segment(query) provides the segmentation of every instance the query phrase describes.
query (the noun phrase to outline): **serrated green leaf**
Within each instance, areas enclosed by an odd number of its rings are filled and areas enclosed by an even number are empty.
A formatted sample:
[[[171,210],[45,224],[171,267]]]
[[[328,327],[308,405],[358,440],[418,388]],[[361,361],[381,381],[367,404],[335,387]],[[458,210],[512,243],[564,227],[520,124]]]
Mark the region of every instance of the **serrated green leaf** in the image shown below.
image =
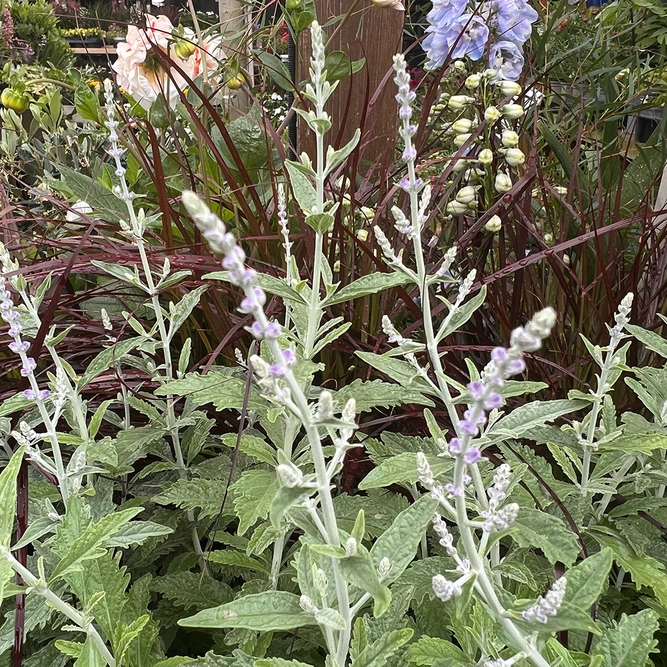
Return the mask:
[[[612,627],[606,630],[596,646],[593,657],[601,656],[604,667],[645,667],[648,661],[650,653],[654,652],[657,642],[653,636],[659,627],[658,616],[654,611],[645,609],[631,616],[623,614],[620,621]]]
[[[629,332],[649,349],[657,353],[663,358],[667,359],[667,341],[659,335],[654,332],[645,329],[636,325],[629,324],[625,326]]]
[[[518,436],[532,428],[544,425],[547,421],[552,421],[564,415],[569,414],[585,407],[588,403],[578,400],[565,400],[541,401],[534,401],[514,409],[511,413],[494,423],[485,434],[493,442],[503,438],[502,434],[512,434],[512,437]]]
[[[353,300],[367,295],[374,294],[390,289],[394,287],[407,284],[410,281],[409,277],[402,273],[390,272],[376,272],[361,277],[342,288],[329,297],[324,301],[324,305],[328,306]]]
[[[409,452],[404,452],[383,461],[373,469],[369,473],[359,484],[359,490],[387,487],[395,483],[402,484],[415,484],[420,476],[417,471],[416,454]],[[428,460],[435,477],[453,468],[451,461],[433,456],[428,456]]]
[[[242,552],[230,549],[220,551],[213,551],[208,554],[207,559],[211,562],[219,564],[247,569],[258,572],[268,574],[270,569],[266,564],[258,559],[253,558]]]
[[[419,391],[406,389],[398,385],[384,382],[380,380],[364,381],[358,379],[336,391],[333,397],[334,405],[340,411],[351,397],[355,399],[357,413],[368,412],[379,407],[387,408],[401,405],[410,404],[433,406],[434,402],[422,395]]]
[[[232,600],[234,593],[231,587],[227,584],[214,578],[208,574],[189,572],[176,572],[157,578],[152,583],[151,588],[170,600],[177,606],[186,609],[194,609],[199,610],[206,609],[227,603]]]
[[[114,193],[99,182],[82,173],[59,163],[58,170],[61,175],[61,181],[51,182],[52,186],[60,190],[68,192],[78,199],[87,202],[96,213],[103,213],[114,222],[127,219],[128,213],[127,206]]]
[[[143,508],[139,507],[118,511],[104,517],[95,523],[90,523],[79,537],[73,542],[65,555],[56,566],[50,578],[50,582],[56,581],[60,577],[72,571],[78,570],[84,561],[98,558],[105,553],[107,540],[111,537],[122,527],[138,514],[142,512]]]
[[[104,667],[107,663],[100,650],[89,635],[84,644],[80,655],[74,664],[74,667]]]
[[[252,470],[243,472],[240,478],[232,487],[234,494],[234,508],[239,518],[238,535],[244,535],[259,519],[266,519],[269,515],[272,503],[279,489],[278,481],[275,472],[264,470]]]
[[[423,496],[397,516],[389,529],[378,538],[371,549],[371,557],[377,567],[383,558],[388,558],[391,566],[389,572],[383,579],[383,584],[390,584],[397,580],[413,560],[422,537],[428,525],[433,518],[438,505],[437,501],[429,496]]]
[[[172,484],[162,492],[153,498],[153,502],[164,505],[172,504],[187,510],[199,509],[201,518],[216,516],[220,511],[228,480],[194,478],[196,479],[181,479]]]
[[[134,521],[122,527],[111,537],[106,541],[106,546],[110,548],[126,548],[132,545],[141,544],[151,537],[164,536],[173,532],[172,528],[150,521]]]
[[[405,628],[386,633],[376,641],[364,648],[352,662],[350,667],[383,667],[391,657],[395,654],[398,649],[410,640],[413,634],[413,629]]]
[[[208,289],[208,285],[200,285],[194,289],[185,293],[177,304],[173,308],[169,314],[169,330],[167,336],[168,340],[172,340],[183,324],[190,316],[195,307],[199,304],[202,295]]]
[[[97,376],[108,369],[115,364],[123,362],[123,358],[136,348],[141,344],[141,339],[137,338],[130,339],[118,342],[102,351],[92,360],[78,384],[78,389],[82,389],[86,386]]]
[[[550,563],[561,562],[570,567],[576,560],[580,552],[580,548],[576,536],[565,523],[565,522],[557,517],[538,510],[522,507],[513,526],[516,530],[512,531],[512,537],[520,546],[541,549]]]
[[[418,374],[413,366],[405,361],[382,355],[366,352],[356,351],[355,353],[358,357],[381,373],[386,375],[405,388],[422,392],[426,394],[433,395],[434,393],[427,383]]]
[[[609,442],[600,444],[599,449],[603,451],[640,452],[648,454],[657,449],[667,449],[667,436],[653,433],[647,433],[645,434],[640,434],[622,435]]]
[[[457,664],[468,665],[472,664],[460,648],[450,642],[440,638],[434,637],[422,636],[414,643],[410,645],[406,652],[406,658],[409,663],[417,665],[419,667],[429,667],[435,663],[442,660],[452,660]]]
[[[598,599],[602,593],[607,582],[613,559],[611,549],[606,548],[599,552],[589,557],[567,571],[567,585],[564,600],[569,603],[584,610],[588,610]]]
[[[262,593],[244,596],[226,604],[210,609],[206,609],[191,617],[179,620],[179,625],[186,627],[213,628],[244,628],[257,631],[287,630],[316,624],[315,616],[307,613],[301,608],[299,596],[283,591],[267,591]]]
[[[486,286],[483,286],[476,295],[461,305],[449,319],[444,322],[437,334],[436,339],[439,342],[451,334],[459,330],[485,302],[487,293]]]

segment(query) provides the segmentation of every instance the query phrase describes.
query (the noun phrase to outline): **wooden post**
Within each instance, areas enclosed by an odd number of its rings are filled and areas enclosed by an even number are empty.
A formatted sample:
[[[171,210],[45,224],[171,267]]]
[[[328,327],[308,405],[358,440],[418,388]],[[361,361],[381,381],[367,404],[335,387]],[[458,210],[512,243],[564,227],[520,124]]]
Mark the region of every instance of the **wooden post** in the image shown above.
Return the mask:
[[[323,29],[328,36],[336,31],[332,41],[327,42],[327,53],[343,50],[353,62],[365,57],[365,65],[360,71],[340,81],[326,108],[332,119],[333,125],[325,140],[337,149],[350,139],[357,128],[362,130],[361,144],[364,148],[359,168],[362,174],[374,163],[378,162],[386,166],[393,156],[398,121],[393,82],[390,76],[382,89],[382,81],[392,69],[392,56],[402,51],[402,36],[404,24],[404,11],[376,6],[368,0],[362,0],[339,31],[339,21]],[[345,15],[351,5],[351,0],[315,0],[318,22],[324,26],[332,17]],[[307,79],[311,48],[309,30],[300,33],[297,73],[299,82]],[[314,153],[314,137],[303,121],[299,121],[297,152]]]

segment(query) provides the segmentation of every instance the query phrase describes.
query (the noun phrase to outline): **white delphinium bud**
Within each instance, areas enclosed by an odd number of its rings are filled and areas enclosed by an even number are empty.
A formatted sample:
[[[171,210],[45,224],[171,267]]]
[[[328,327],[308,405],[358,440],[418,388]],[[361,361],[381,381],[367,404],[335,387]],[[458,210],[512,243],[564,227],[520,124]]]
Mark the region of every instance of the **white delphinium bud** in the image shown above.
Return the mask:
[[[491,124],[495,123],[501,116],[501,113],[496,106],[490,106],[484,110],[484,117],[487,122]]]
[[[497,215],[493,215],[487,222],[484,226],[485,231],[491,233],[495,233],[499,232],[502,227],[502,223],[501,218]]]
[[[416,465],[420,483],[427,489],[432,489],[435,484],[435,480],[432,473],[430,466],[425,454],[422,452],[418,452],[416,456]]]
[[[456,200],[463,204],[470,204],[476,200],[476,192],[477,188],[470,186],[466,186],[460,189],[456,195]]]
[[[569,255],[565,253],[562,258],[563,263],[568,266],[571,264],[571,259]]]
[[[553,241],[553,235],[550,233],[545,233],[543,239],[545,244],[551,244]]]
[[[390,573],[392,566],[391,562],[389,558],[385,556],[380,561],[377,568],[380,578],[384,578]]]
[[[356,555],[358,551],[358,544],[357,540],[353,537],[349,537],[346,541],[344,547],[345,545],[345,552],[346,556],[350,557]]]
[[[473,126],[473,122],[470,120],[465,118],[461,118],[453,123],[452,128],[454,132],[458,134],[469,133]]]
[[[511,81],[499,81],[497,84],[502,93],[507,96],[514,96],[518,95],[522,92],[522,88],[517,82]]]
[[[319,396],[317,408],[315,414],[315,419],[318,421],[325,421],[333,418],[334,414],[333,401],[331,393],[328,391],[322,391]]]
[[[299,602],[300,606],[303,610],[305,612],[309,614],[315,614],[318,610],[318,609],[310,597],[304,594],[300,596]]]
[[[508,192],[512,187],[512,183],[511,179],[509,175],[503,172],[499,172],[496,176],[494,182],[494,186],[496,190],[500,193]]]
[[[471,138],[472,134],[470,133],[462,133],[456,135],[453,141],[456,147],[461,147]]]
[[[464,84],[466,88],[472,90],[476,88],[480,85],[482,77],[478,74],[473,74],[466,79]]]
[[[364,229],[359,229],[361,230],[358,230],[356,235],[358,240],[362,242],[366,242],[368,238],[368,231]]]
[[[503,130],[501,137],[501,141],[504,146],[509,148],[518,146],[519,140],[519,135],[512,130]]]
[[[435,594],[441,601],[446,602],[455,597],[461,595],[462,591],[461,587],[458,583],[447,580],[443,575],[437,574],[432,579],[432,587]]]
[[[465,213],[469,211],[469,206],[455,200],[449,202],[446,207],[446,212],[453,215],[460,215]]]
[[[332,268],[333,272],[337,273],[340,272],[341,268],[341,264],[340,260],[336,260],[334,263]]]
[[[489,165],[493,162],[494,156],[492,150],[487,148],[480,151],[477,157],[477,159],[481,164],[485,165]]]
[[[520,149],[516,148],[509,148],[505,153],[505,160],[510,166],[514,167],[519,166],[525,163],[525,155]]]
[[[460,110],[474,101],[474,98],[466,95],[455,95],[450,97],[447,103],[450,109],[455,110]]]
[[[496,78],[498,73],[495,69],[489,68],[485,70],[484,70],[483,74],[482,74],[484,78],[491,80]]]
[[[288,463],[279,464],[276,469],[279,479],[282,485],[288,488],[295,488],[301,486],[303,483],[303,473],[297,466],[290,462]]]
[[[536,621],[544,624],[548,622],[548,618],[556,616],[564,599],[567,585],[567,580],[564,575],[554,583],[550,591],[544,597],[540,597],[537,602],[528,609],[521,612],[524,619],[528,621]]]
[[[465,71],[466,67],[465,62],[461,60],[455,60],[452,65],[455,70],[458,71]]]
[[[521,118],[525,114],[525,110],[521,105],[517,104],[505,104],[501,109],[503,116],[509,119],[516,119]]]

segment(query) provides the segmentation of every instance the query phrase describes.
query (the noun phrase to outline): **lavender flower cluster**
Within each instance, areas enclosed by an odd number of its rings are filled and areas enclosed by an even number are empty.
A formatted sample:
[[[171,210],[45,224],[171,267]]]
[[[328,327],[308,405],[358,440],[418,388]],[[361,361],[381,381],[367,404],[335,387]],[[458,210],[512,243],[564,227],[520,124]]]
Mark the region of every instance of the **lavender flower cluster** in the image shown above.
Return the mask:
[[[432,9],[427,16],[429,24],[423,45],[428,57],[428,67],[435,68],[443,65],[447,58],[456,59],[468,56],[473,60],[479,60],[488,52],[488,66],[495,71],[498,78],[516,81],[519,77],[524,63],[523,46],[530,37],[533,24],[539,16],[527,0],[486,0],[478,3],[473,0],[434,0]]]
[[[11,292],[7,288],[4,276],[0,276],[0,316],[9,326],[8,332],[13,341],[8,344],[11,351],[19,355],[22,364],[21,371],[22,376],[31,379],[32,388],[27,389],[23,392],[25,399],[44,401],[49,397],[50,391],[36,389],[36,383],[32,378],[37,365],[35,359],[26,355],[31,345],[22,338],[23,327],[20,322],[20,315],[14,307],[14,303]]]

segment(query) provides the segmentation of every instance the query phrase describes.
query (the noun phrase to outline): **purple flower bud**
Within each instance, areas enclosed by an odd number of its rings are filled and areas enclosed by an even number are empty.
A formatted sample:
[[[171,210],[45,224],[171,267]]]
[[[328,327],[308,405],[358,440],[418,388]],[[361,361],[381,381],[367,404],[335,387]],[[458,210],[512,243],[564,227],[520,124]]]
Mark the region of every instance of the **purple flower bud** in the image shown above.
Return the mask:
[[[399,117],[402,119],[407,119],[411,117],[412,115],[412,109],[408,106],[401,106],[399,110]]]
[[[447,483],[444,488],[451,495],[455,497],[458,497],[463,496],[463,491],[460,487],[456,487],[453,483]]]
[[[20,334],[22,330],[22,326],[18,322],[14,322],[10,327],[8,332],[11,337],[13,338],[17,338]]]
[[[259,307],[259,305],[254,298],[246,297],[242,301],[238,310],[243,313],[254,313]]]
[[[30,389],[26,389],[23,393],[24,397],[28,400],[35,400],[36,396],[34,390]]]
[[[460,420],[459,425],[460,429],[463,433],[474,436],[478,434],[478,427],[470,421],[466,420]]]
[[[292,350],[288,348],[283,350],[282,352],[284,363],[289,367],[293,366],[296,363],[297,359],[295,354]]]
[[[490,394],[487,398],[485,402],[485,409],[489,410],[501,407],[503,405],[504,401],[501,395],[495,392]]]
[[[262,340],[264,336],[264,332],[261,325],[257,322],[253,322],[251,329],[252,335],[258,340]]]
[[[246,267],[243,271],[240,281],[242,285],[246,285],[251,284],[256,280],[257,273],[254,269]]]
[[[462,441],[458,438],[452,438],[448,444],[449,452],[455,455],[461,453]]]
[[[9,349],[16,353],[25,352],[29,349],[30,345],[27,341],[23,341],[19,342],[15,341],[9,342]]]
[[[277,364],[271,364],[268,368],[268,375],[273,378],[282,378],[285,374],[285,369],[281,366]]]
[[[262,306],[266,303],[266,295],[262,288],[258,287],[253,287],[252,292],[259,305]]]
[[[0,309],[5,310],[9,310],[13,309],[14,305],[13,301],[9,298],[4,298],[0,303]]]
[[[282,327],[277,323],[271,321],[266,328],[264,334],[267,339],[276,339],[281,335]]]
[[[414,160],[416,158],[417,152],[415,148],[414,147],[410,147],[410,148],[403,151],[402,158],[405,162],[406,161]]]
[[[464,473],[462,477],[462,478],[464,485],[468,485],[472,480],[472,478],[468,475]]]
[[[471,447],[464,456],[464,462],[469,465],[475,464],[481,459],[481,455],[478,448],[474,447]]]
[[[480,400],[483,394],[484,390],[484,384],[480,381],[474,381],[466,385],[471,398],[476,401]]]
[[[507,350],[502,347],[495,347],[491,353],[491,357],[494,361],[499,362],[503,362],[507,360]]]
[[[508,374],[512,375],[522,373],[526,367],[523,359],[517,359],[511,360],[508,366]]]
[[[14,322],[18,319],[19,316],[17,312],[12,310],[4,310],[0,313],[3,320],[9,323]]]
[[[36,363],[34,359],[30,357],[27,358],[25,363],[21,370],[21,375],[25,377],[30,376],[36,367]]]
[[[50,390],[40,390],[38,394],[38,396],[39,400],[43,401],[49,398],[50,394]]]

